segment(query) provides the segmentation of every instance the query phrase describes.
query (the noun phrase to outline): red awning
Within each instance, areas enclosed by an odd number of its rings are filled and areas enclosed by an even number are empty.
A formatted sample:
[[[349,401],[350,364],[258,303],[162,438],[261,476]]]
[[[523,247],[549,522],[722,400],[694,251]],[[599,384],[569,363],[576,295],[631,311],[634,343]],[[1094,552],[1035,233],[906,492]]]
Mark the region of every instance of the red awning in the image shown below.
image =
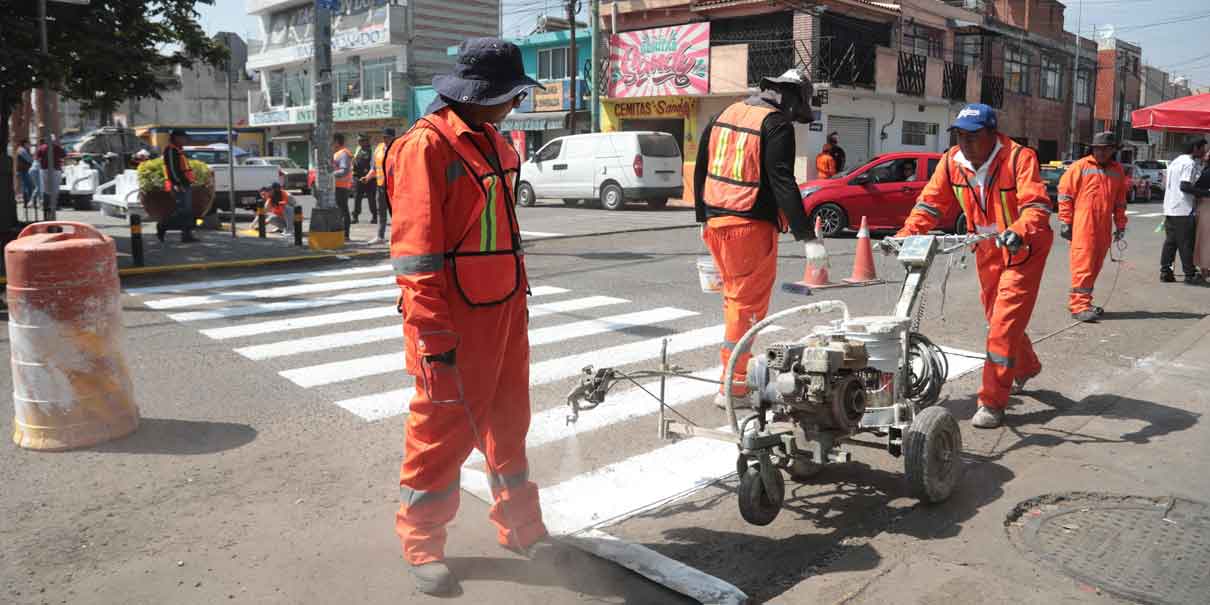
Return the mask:
[[[1210,93],[1183,97],[1133,111],[1131,117],[1133,128],[1148,130],[1161,130],[1173,132],[1205,133],[1210,132]]]

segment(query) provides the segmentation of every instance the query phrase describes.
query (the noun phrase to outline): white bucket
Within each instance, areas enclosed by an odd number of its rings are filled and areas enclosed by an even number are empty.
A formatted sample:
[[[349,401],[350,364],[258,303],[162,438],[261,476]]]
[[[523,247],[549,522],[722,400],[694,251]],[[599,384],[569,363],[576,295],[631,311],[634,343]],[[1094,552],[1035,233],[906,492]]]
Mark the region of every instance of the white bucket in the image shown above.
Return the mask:
[[[708,293],[719,293],[722,289],[722,280],[721,275],[714,263],[712,256],[704,256],[697,257],[696,263],[700,286],[703,292]]]
[[[889,316],[868,316],[853,318],[843,324],[843,328],[847,338],[851,341],[864,342],[869,358],[869,366],[885,373],[897,372],[901,355],[902,337],[911,320]]]

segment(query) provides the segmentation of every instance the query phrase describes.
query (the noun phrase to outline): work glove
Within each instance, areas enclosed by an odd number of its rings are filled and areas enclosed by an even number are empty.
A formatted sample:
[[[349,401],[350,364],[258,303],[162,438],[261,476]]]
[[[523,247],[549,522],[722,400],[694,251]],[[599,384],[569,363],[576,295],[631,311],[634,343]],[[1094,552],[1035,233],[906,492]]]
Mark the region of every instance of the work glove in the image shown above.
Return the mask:
[[[418,378],[423,382],[422,386],[430,401],[436,404],[455,404],[463,402],[463,389],[459,371],[456,366],[454,349],[442,354],[425,356],[421,363],[421,374]]]
[[[1072,241],[1072,225],[1065,223],[1061,223],[1059,235],[1064,239],[1068,241]]]
[[[1126,230],[1125,228],[1121,228],[1114,232],[1114,241],[1116,242],[1124,240]]]
[[[1016,255],[1024,244],[1023,238],[1015,232],[1010,230],[1005,230],[997,239],[998,245],[1003,246],[1012,255]]]

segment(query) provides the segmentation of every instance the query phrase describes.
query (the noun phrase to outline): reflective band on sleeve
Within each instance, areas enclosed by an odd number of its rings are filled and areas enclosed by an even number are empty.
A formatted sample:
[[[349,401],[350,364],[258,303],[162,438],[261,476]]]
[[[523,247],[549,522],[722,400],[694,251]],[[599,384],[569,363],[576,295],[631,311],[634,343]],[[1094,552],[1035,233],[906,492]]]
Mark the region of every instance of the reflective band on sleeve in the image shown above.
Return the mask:
[[[1086,176],[1090,175],[1097,176],[1104,176],[1105,172],[1099,169],[1090,168],[1086,168],[1081,172],[1082,176]]]
[[[1072,293],[1081,294],[1093,294],[1093,288],[1074,287],[1070,289]]]
[[[1049,204],[1037,202],[1036,203],[1032,203],[1022,206],[1022,210],[1027,209],[1035,209],[1040,210],[1048,214],[1053,213],[1052,209]]]
[[[400,487],[400,500],[405,506],[409,508],[423,504],[427,502],[440,500],[445,498],[454,493],[460,484],[460,479],[456,478],[451,484],[442,489],[431,491],[416,490],[402,485]]]
[[[508,475],[496,475],[489,472],[489,483],[493,490],[503,489],[512,489],[524,485],[528,480],[528,469]]]
[[[403,256],[395,257],[391,259],[391,263],[394,269],[396,275],[409,275],[418,273],[435,272],[441,270],[444,263],[444,254],[434,254]]]
[[[1012,368],[1014,364],[1012,359],[988,351],[986,354],[986,360],[1002,367],[1008,368]]]
[[[925,212],[937,218],[942,218],[943,215],[941,211],[923,202],[918,202],[914,208]]]
[[[1067,201],[1072,201],[1073,199],[1072,195],[1061,194],[1057,197],[1060,202]]]
[[[722,344],[722,348],[728,350],[733,350],[737,343],[732,341],[728,341],[724,340]]]

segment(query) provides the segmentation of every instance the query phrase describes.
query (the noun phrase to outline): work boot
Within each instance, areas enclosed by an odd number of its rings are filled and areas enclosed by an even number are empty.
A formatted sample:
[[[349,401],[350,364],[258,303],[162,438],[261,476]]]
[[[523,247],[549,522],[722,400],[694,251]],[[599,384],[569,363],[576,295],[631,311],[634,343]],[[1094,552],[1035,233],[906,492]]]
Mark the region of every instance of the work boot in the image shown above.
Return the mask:
[[[1160,281],[1164,283],[1174,283],[1176,280],[1174,273],[1170,268],[1165,270],[1161,270]]]
[[[409,568],[409,572],[414,580],[417,590],[423,593],[431,595],[441,595],[450,593],[453,588],[453,576],[444,561],[433,561],[420,565],[414,565]]]
[[[156,232],[156,236],[159,242],[164,244],[166,236],[167,229],[159,223],[157,223]]]
[[[1194,273],[1187,274],[1185,278],[1185,285],[1194,285],[1198,286],[1205,285],[1206,279],[1201,274],[1197,272],[1192,272]]]
[[[1003,424],[1005,412],[1004,408],[993,408],[980,404],[976,413],[971,420],[972,427],[986,429],[998,428]]]
[[[1080,312],[1071,314],[1074,320],[1087,323],[1096,322],[1099,316],[1099,315],[1093,307]]]

